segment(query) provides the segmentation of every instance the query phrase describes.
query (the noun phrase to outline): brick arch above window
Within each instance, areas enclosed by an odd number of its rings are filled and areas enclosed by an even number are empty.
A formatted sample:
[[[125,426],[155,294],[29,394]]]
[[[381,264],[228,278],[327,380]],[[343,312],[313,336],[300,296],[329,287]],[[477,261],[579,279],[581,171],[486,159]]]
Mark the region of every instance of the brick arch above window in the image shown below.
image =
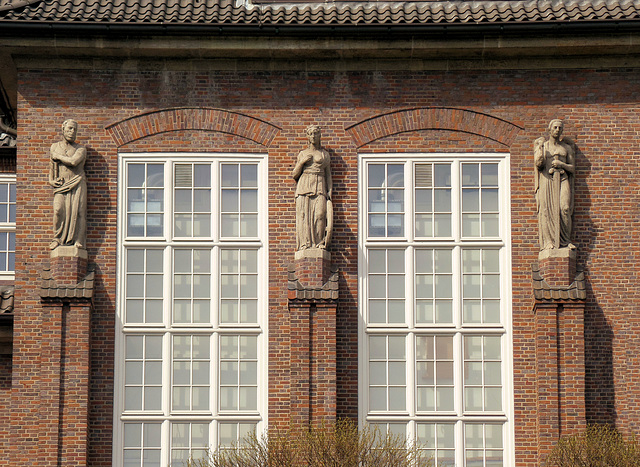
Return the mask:
[[[401,110],[375,116],[346,128],[346,130],[358,148],[380,139],[401,133],[422,130],[442,130],[457,131],[481,136],[495,141],[508,147],[512,144],[522,127],[502,119],[485,114],[467,110],[451,108],[431,107]]]
[[[274,125],[254,117],[226,110],[209,108],[171,108],[145,113],[119,121],[105,127],[118,147],[146,137],[168,132],[183,130],[193,130],[219,132],[245,138],[268,148],[281,129]]]

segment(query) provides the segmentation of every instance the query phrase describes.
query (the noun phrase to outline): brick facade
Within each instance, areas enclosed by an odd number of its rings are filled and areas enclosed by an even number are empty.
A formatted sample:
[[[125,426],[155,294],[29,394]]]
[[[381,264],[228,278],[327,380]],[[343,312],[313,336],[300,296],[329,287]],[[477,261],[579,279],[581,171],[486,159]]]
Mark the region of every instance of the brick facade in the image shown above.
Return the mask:
[[[291,344],[295,333],[312,333],[320,344],[322,329],[335,325],[335,349],[326,349],[327,362],[335,358],[335,394],[328,390],[324,405],[329,416],[358,417],[358,153],[413,152],[510,152],[511,198],[513,368],[516,460],[518,466],[536,466],[552,435],[540,428],[538,382],[552,362],[544,345],[570,347],[561,357],[584,359],[584,368],[566,369],[565,377],[584,381],[584,395],[566,392],[559,417],[563,435],[589,422],[614,422],[623,430],[640,432],[640,316],[637,305],[640,301],[640,212],[640,132],[640,74],[638,69],[407,71],[123,71],[119,69],[55,69],[45,65],[19,69],[20,142],[17,158],[18,209],[16,292],[11,396],[3,383],[0,392],[0,455],[17,465],[82,465],[82,446],[85,442],[88,465],[111,466],[116,280],[117,153],[122,152],[236,152],[269,154],[269,422],[288,423],[295,401],[308,404],[294,377],[295,369],[306,364],[307,353]],[[543,332],[556,318],[543,312],[535,315],[530,265],[538,260],[538,236],[534,190],[533,141],[544,133],[550,119],[564,118],[566,134],[577,142],[574,227],[578,269],[586,272],[587,298],[582,311],[569,305],[563,307],[562,338]],[[39,294],[42,270],[50,265],[51,194],[47,179],[49,145],[60,138],[60,125],[66,117],[79,121],[78,141],[87,146],[88,212],[87,250],[96,272],[92,311],[78,309],[78,321],[69,310],[43,304]],[[339,269],[340,296],[336,310],[320,309],[311,322],[300,307],[291,312],[286,288],[295,245],[294,183],[289,176],[297,153],[305,144],[304,130],[310,123],[323,127],[323,145],[331,153],[334,185],[334,231],[331,250],[333,265]],[[64,360],[60,335],[72,333],[71,320],[91,339],[72,343],[88,355],[89,367],[81,354]],[[73,410],[88,411],[86,440],[74,438],[85,422]],[[584,312],[584,342],[573,337]],[[66,383],[88,387],[88,394],[75,395]],[[70,406],[70,393],[80,406]],[[7,435],[5,419],[12,422]]]

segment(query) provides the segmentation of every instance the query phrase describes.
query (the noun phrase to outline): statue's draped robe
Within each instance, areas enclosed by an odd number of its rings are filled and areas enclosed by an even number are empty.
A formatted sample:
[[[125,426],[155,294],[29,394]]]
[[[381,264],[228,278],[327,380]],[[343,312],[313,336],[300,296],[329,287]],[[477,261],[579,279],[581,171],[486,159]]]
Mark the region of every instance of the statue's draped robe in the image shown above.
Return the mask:
[[[536,169],[536,197],[539,231],[540,249],[548,249],[553,247],[556,230],[559,225],[560,231],[560,248],[567,247],[570,243],[573,209],[573,174],[566,171],[560,175],[560,192],[554,185],[553,176],[550,172],[553,156],[548,149],[549,142],[535,144],[536,157],[541,150],[544,157],[541,164]],[[571,150],[566,144],[562,143],[567,155],[558,157],[560,161],[567,163],[567,156]]]
[[[312,160],[304,169],[298,180],[295,194],[296,204],[296,250],[325,246],[325,237],[327,226],[327,204],[328,198],[326,172],[330,163],[329,154],[321,149],[314,152]],[[300,153],[299,158],[304,154]]]
[[[78,173],[74,173],[61,162],[52,161],[57,167],[59,177],[63,179],[63,185],[54,189],[54,240],[58,241],[60,245],[74,245],[78,243],[84,246],[86,231],[86,210],[87,188],[86,178],[82,167],[79,168]],[[51,149],[52,153],[65,154],[65,143],[55,143]],[[87,151],[82,147],[78,147],[73,151]]]

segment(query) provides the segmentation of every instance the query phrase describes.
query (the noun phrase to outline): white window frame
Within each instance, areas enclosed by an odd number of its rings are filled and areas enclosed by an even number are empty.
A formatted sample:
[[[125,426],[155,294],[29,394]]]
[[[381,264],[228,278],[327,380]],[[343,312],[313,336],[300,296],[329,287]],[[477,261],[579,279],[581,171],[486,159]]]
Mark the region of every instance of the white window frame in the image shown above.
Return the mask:
[[[503,423],[503,453],[504,465],[515,465],[514,431],[512,319],[510,185],[510,155],[505,153],[380,153],[382,154],[359,154],[359,238],[359,309],[360,317],[358,326],[359,348],[359,421],[360,425],[399,422],[406,423],[408,439],[415,440],[417,422],[455,422],[455,447],[456,465],[464,466],[464,423]],[[453,277],[454,325],[416,325],[414,319],[413,262],[411,258],[415,248],[453,247]],[[464,247],[491,247],[500,249],[501,325],[488,324],[462,324],[462,271],[461,252]],[[501,335],[502,369],[502,412],[464,412],[464,391],[462,341],[464,335]],[[415,335],[454,335],[454,412],[418,412],[416,405],[416,370]],[[369,249],[376,248],[405,248],[406,291],[405,296],[407,312],[404,324],[368,324],[367,257]],[[461,162],[498,162],[500,237],[487,239],[477,238],[461,239],[462,198]],[[374,413],[369,411],[369,338],[373,335],[406,335],[406,406],[404,411]],[[415,163],[435,163],[450,162],[452,166],[451,180],[452,238],[414,238],[414,191],[413,168]],[[368,237],[368,213],[367,180],[369,163],[404,163],[404,202],[405,206],[404,235],[397,237]]]
[[[0,222],[0,232],[14,233],[15,236],[16,228],[16,222]],[[0,183],[13,183],[17,190],[16,178],[16,174],[0,174]],[[15,265],[14,270],[10,270],[0,271],[0,281],[5,280],[15,280]],[[15,247],[15,237],[14,239],[14,249]]]
[[[124,422],[161,422],[161,466],[169,466],[171,457],[171,427],[173,422],[209,422],[209,449],[216,449],[218,445],[218,427],[220,422],[255,423],[257,432],[262,432],[268,425],[268,186],[268,162],[266,154],[215,153],[120,153],[118,159],[118,194],[116,288],[117,302],[115,339],[113,445],[112,461],[115,467],[123,466]],[[258,253],[258,315],[256,324],[221,324],[216,315],[220,300],[219,283],[219,253],[222,248],[241,249],[256,249]],[[211,238],[172,238],[173,226],[173,164],[182,162],[211,163],[214,168],[212,173]],[[258,364],[257,369],[258,398],[256,411],[222,411],[219,406],[219,367],[218,348],[220,335],[249,335],[257,337]],[[209,323],[172,324],[173,256],[171,250],[181,248],[211,248],[211,306]],[[125,364],[125,336],[142,334],[163,336],[162,385],[163,389],[161,411],[124,411]],[[258,165],[258,236],[249,238],[221,238],[219,229],[220,199],[219,166],[224,163],[250,163]],[[163,249],[163,291],[164,310],[162,323],[140,324],[125,324],[126,247],[153,248]],[[172,335],[210,335],[209,410],[182,412],[172,410]],[[164,163],[164,237],[126,238],[127,214],[126,163]]]

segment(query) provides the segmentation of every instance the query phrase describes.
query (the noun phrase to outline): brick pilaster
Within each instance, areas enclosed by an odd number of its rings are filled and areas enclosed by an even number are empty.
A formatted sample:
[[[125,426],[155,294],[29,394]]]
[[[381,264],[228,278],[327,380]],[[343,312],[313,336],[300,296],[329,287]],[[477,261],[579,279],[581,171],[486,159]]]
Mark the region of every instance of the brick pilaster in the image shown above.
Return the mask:
[[[575,255],[561,257],[541,258],[539,268],[534,266],[533,276],[534,292],[536,300],[534,307],[535,321],[535,336],[537,404],[536,410],[537,422],[538,464],[542,465],[546,457],[561,436],[578,432],[586,427],[585,400],[584,313],[586,296],[583,272],[575,276]]]
[[[297,425],[306,426],[336,419],[337,408],[336,343],[336,321],[338,290],[338,272],[331,269],[331,255],[323,250],[304,250],[296,253],[295,262],[289,267],[288,298],[289,296],[290,330],[290,420]]]

